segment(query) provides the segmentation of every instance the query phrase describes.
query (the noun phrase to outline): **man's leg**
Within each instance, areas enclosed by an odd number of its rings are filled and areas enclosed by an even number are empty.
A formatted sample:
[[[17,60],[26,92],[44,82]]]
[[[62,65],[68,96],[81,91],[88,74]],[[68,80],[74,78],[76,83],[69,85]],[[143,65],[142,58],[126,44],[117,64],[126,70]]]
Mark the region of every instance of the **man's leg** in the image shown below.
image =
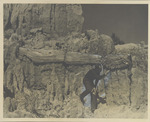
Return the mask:
[[[84,97],[90,93],[92,89],[93,86],[91,85],[91,81],[88,80],[90,79],[85,78],[83,79],[83,83],[84,85],[86,90],[80,95],[80,99],[84,106]]]
[[[80,95],[80,99],[84,105],[84,97],[89,94],[94,87],[94,86],[93,82],[86,78],[83,79],[83,83],[84,85],[86,90]]]
[[[96,91],[96,94],[91,93],[91,111],[94,112],[95,110],[96,108],[97,110],[97,101],[98,93]]]
[[[80,93],[80,99],[84,106],[84,97],[90,93],[91,92],[86,89],[81,95]]]

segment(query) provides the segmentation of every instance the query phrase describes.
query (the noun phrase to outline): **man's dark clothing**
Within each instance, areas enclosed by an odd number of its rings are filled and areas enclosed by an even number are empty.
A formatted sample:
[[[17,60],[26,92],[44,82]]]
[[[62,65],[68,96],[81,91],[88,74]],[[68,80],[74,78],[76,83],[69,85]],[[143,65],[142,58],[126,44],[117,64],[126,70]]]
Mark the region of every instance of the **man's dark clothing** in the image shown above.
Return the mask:
[[[86,78],[90,80],[91,81],[96,80],[94,79],[99,79],[100,77],[100,75],[101,69],[97,68],[93,69],[92,69],[87,72],[84,78]]]
[[[85,96],[89,94],[90,92],[92,97],[93,96],[92,91],[93,88],[96,88],[98,81],[104,77],[106,75],[100,75],[101,69],[100,68],[96,68],[94,69],[93,69],[89,71],[88,71],[83,80],[83,83],[86,89],[80,96],[81,101],[84,103],[84,100],[83,100]],[[96,80],[95,85],[93,81]],[[96,109],[95,107],[94,109]],[[96,105],[97,107],[97,104]]]

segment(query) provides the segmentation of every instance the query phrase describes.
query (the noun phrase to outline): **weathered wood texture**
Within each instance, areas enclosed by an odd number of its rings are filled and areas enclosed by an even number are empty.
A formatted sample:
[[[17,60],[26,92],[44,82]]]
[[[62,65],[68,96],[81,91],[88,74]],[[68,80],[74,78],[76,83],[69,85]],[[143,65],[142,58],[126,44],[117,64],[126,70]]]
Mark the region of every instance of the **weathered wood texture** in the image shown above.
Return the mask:
[[[129,57],[129,55],[117,55],[113,54],[111,55],[107,55],[107,56],[103,58],[99,55],[89,54],[74,52],[69,52],[65,53],[64,51],[56,50],[46,50],[42,49],[38,50],[37,49],[31,50],[33,49],[20,48],[19,51],[20,54],[23,55],[24,55],[31,59],[33,62],[38,63],[61,63],[65,62],[67,64],[73,65],[80,64],[78,65],[87,64],[103,64],[103,66],[107,69],[111,70],[122,69],[127,69],[130,65],[131,67],[132,63]]]
[[[24,48],[20,48],[19,50],[19,54],[22,55],[24,55],[31,59],[33,62],[38,63],[53,63],[51,62],[58,63],[65,62],[67,64],[96,64],[100,63],[101,59],[101,56],[99,55],[95,55],[82,53],[74,52],[68,52],[66,53],[62,51],[54,50],[46,50],[42,49],[38,50],[33,50]]]
[[[117,55],[112,54],[110,55],[108,55],[102,59],[102,62],[101,62],[105,68],[106,69],[113,70],[122,69],[126,69],[130,67],[132,67],[132,57],[129,55],[124,55],[126,54],[122,55],[121,54],[119,55],[115,54]]]

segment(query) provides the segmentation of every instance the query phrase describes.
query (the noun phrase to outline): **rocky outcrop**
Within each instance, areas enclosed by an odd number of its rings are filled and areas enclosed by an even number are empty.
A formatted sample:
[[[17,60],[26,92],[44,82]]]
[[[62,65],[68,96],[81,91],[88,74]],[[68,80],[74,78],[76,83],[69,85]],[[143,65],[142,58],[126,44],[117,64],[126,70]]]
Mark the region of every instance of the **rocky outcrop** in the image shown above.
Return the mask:
[[[74,94],[79,100],[78,96],[81,92],[82,84],[82,76],[88,71],[91,66],[82,66],[84,67],[76,66],[70,66],[66,67],[65,65],[61,64],[49,64],[39,65],[33,64],[29,61],[27,60],[15,65],[12,75],[15,79],[12,79],[11,84],[8,84],[12,86],[13,87],[11,87],[7,85],[5,87],[9,88],[15,95],[14,99],[17,105],[16,109],[12,111],[19,110],[24,110],[30,112],[34,114],[38,113],[38,116],[49,117],[65,117],[64,111],[69,111],[72,109],[68,110],[68,107],[66,107],[65,110],[62,108],[66,106],[63,104],[65,100],[69,99],[73,99],[72,96]],[[71,115],[71,114],[66,116],[69,117],[76,117],[76,115]],[[10,77],[11,76],[6,74],[7,79],[11,79]],[[62,111],[58,110],[54,110],[57,108],[60,109],[64,110]],[[82,106],[80,100],[77,101],[81,104],[79,105]],[[11,106],[11,103],[6,105]],[[19,82],[19,81],[23,81],[24,82]],[[80,108],[77,104],[78,108]],[[71,100],[70,103],[72,103]],[[74,110],[71,111],[74,112]]]
[[[76,32],[81,32],[82,28],[82,25],[84,21],[84,19],[82,16],[82,9],[81,5],[61,4],[16,4],[7,4],[5,5],[4,6],[5,11],[6,10],[4,14],[4,26],[5,30],[12,29],[20,35],[25,36],[29,34],[30,29],[37,28],[41,27],[45,33],[51,34],[51,36],[58,34],[59,36],[63,36],[67,34],[67,33]]]
[[[94,117],[99,118],[147,118],[147,108],[148,98],[147,100],[148,93],[147,91],[148,87],[148,83],[147,72],[144,72],[138,67],[132,69],[133,76],[132,77],[131,94],[131,105],[130,107],[129,95],[130,95],[129,91],[130,87],[130,82],[128,78],[125,70],[114,72],[111,73],[111,78],[105,90],[103,85],[102,83],[100,89],[99,93],[103,93],[106,92],[106,99],[107,103],[105,104],[100,104],[99,103],[98,108],[94,113]]]
[[[148,49],[144,49],[146,48],[144,47],[143,46],[139,44],[130,43],[128,44],[120,45],[116,45],[115,48],[115,53],[120,54],[131,54],[132,56],[133,63],[133,67],[137,67],[137,66],[142,70],[145,72],[149,71],[148,70]]]
[[[134,51],[138,50],[140,48],[137,44],[131,43],[127,43],[129,44],[117,45],[115,46],[116,52],[116,53],[120,53],[120,54],[124,53],[128,53],[129,54]]]
[[[9,100],[6,96],[6,102],[9,107],[3,108],[9,110],[5,112],[5,117],[9,117],[18,116],[22,117],[26,115],[28,117],[28,113],[33,114],[29,117],[50,117],[54,118],[61,117],[77,117],[81,118],[86,117],[105,117],[105,114],[98,115],[98,113],[101,113],[101,108],[106,108],[110,110],[109,108],[113,106],[120,106],[124,105],[127,109],[130,105],[130,111],[134,112],[138,110],[139,112],[146,113],[147,109],[147,72],[141,71],[139,66],[134,64],[134,68],[132,70],[133,75],[132,79],[133,81],[131,86],[128,76],[128,73],[126,69],[115,71],[117,72],[111,72],[111,76],[106,88],[104,85],[103,79],[98,89],[99,95],[106,94],[107,107],[105,105],[99,104],[98,108],[95,113],[91,113],[90,109],[83,106],[79,99],[79,95],[82,91],[82,82],[83,78],[88,71],[92,68],[92,65],[66,65],[62,63],[38,63],[34,62],[28,57],[24,55],[20,55],[16,58],[16,47],[12,46],[8,52],[13,56],[8,57],[11,59],[5,73],[4,87],[7,87],[15,96]],[[49,50],[54,48],[59,51],[77,51],[80,48],[78,52],[82,52],[86,51],[80,47],[84,46],[80,44],[79,48],[75,46],[77,42],[81,43],[83,38],[88,42],[88,37],[83,34],[76,34],[70,37],[74,40],[72,42],[70,38],[66,41],[66,43],[58,41],[54,43],[49,43],[50,45],[48,48],[44,46],[42,47],[43,51],[45,49]],[[17,42],[18,37],[12,36],[10,40],[14,40],[13,45]],[[41,33],[40,29],[37,29],[32,32],[35,33]],[[28,48],[29,41],[23,46]],[[32,46],[32,50],[36,51],[39,50]],[[104,49],[101,53],[107,54]],[[97,52],[91,52],[93,54],[100,54]],[[16,114],[19,110],[21,114],[17,115]],[[115,114],[113,114],[109,116],[115,115],[113,116],[120,116]],[[40,37],[35,36],[37,40]],[[135,55],[136,59],[139,55]],[[87,51],[90,47],[88,45]],[[10,113],[12,110],[14,114]],[[95,40],[95,44],[96,42],[99,40]],[[128,99],[130,95],[131,99]],[[69,114],[63,114],[67,112]],[[90,52],[85,52],[89,54]],[[66,50],[65,48],[69,48]],[[65,43],[62,45],[60,44]],[[142,52],[142,50],[139,51]]]
[[[84,76],[88,70],[93,67],[87,65],[83,66],[66,66],[62,64],[39,64],[41,65],[34,64],[30,61],[28,61],[24,56],[24,61],[20,64],[23,68],[23,72],[16,73],[19,71],[20,67],[19,65],[15,65],[14,76],[17,74],[16,76],[17,82],[14,78],[13,82],[9,88],[15,89],[15,96],[13,99],[17,106],[12,108],[12,104],[6,104],[11,106],[10,107],[9,111],[23,110],[31,113],[37,117],[49,117],[56,118],[61,117],[61,118],[65,117],[69,118],[70,117],[80,118],[85,117],[103,117],[104,113],[100,115],[96,114],[104,110],[101,108],[105,109],[107,115],[109,108],[115,106],[130,106],[130,108],[133,113],[138,110],[144,114],[147,110],[146,104],[147,102],[147,74],[139,70],[138,67],[132,70],[133,75],[132,80],[133,80],[131,88],[131,107],[129,97],[130,93],[130,82],[127,75],[127,71],[125,70],[114,72],[111,73],[111,78],[106,88],[104,87],[103,80],[98,88],[99,96],[106,92],[106,98],[107,106],[100,104],[94,114],[90,112],[90,109],[84,107],[79,99],[79,95],[82,91],[82,81]],[[20,82],[19,78],[24,79],[24,82]],[[118,115],[114,115],[117,117],[119,116],[119,112]],[[111,113],[109,116],[112,117]],[[133,116],[128,116],[131,117]]]
[[[86,32],[81,34],[77,34],[71,35],[66,38],[66,43],[67,41],[66,45],[68,46],[66,46],[68,51],[72,51],[84,53],[95,54],[101,55],[103,57],[111,53],[115,50],[115,47],[111,38],[107,35],[103,34],[99,34],[97,30],[87,30]]]
[[[130,92],[130,87],[131,87],[131,111],[135,111],[139,110],[140,112],[145,113],[147,109],[146,107],[147,101],[147,73],[140,70],[138,66],[132,69],[133,76],[132,79],[133,81],[131,86],[130,86],[130,82],[128,77],[127,70],[120,70],[111,73],[111,77],[106,88],[102,81],[100,86],[98,87],[99,91],[99,95],[106,93],[107,106],[100,104],[94,114],[90,112],[90,109],[83,107],[80,101],[78,96],[82,91],[82,82],[83,78],[87,71],[93,67],[89,65],[76,66],[78,65],[68,65],[52,63],[42,64],[37,64],[33,62],[25,56],[20,56],[21,61],[16,62],[12,70],[8,68],[5,75],[7,79],[6,81],[8,82],[6,86],[10,91],[14,92],[15,96],[13,100],[16,104],[12,110],[12,105],[11,100],[5,100],[9,102],[9,113],[11,109],[11,111],[22,110],[27,111],[31,113],[37,117],[55,117],[53,118],[60,117],[95,117],[93,116],[100,117],[105,117],[104,113],[99,116],[97,115],[103,107],[109,110],[108,105],[109,107],[116,106],[130,106],[130,102],[129,98]],[[67,112],[69,114],[63,114]],[[13,115],[12,113],[7,115]],[[118,116],[117,114],[113,116]],[[10,82],[7,80],[10,79]],[[113,115],[109,115],[110,117]],[[13,79],[10,78],[13,77]]]
[[[100,35],[97,30],[93,31],[94,30],[87,30],[85,33],[85,34],[87,37],[89,41],[89,51],[87,52],[91,53],[98,54],[102,56],[105,56],[113,52],[115,48],[114,47],[113,41],[108,35],[102,34]]]
[[[44,4],[23,4],[25,5],[17,4],[4,4],[4,25],[5,29],[4,50],[4,62],[5,66],[4,75],[4,117],[28,117],[35,118],[33,117],[48,118],[69,118],[114,117],[138,118],[141,112],[143,116],[147,111],[147,99],[148,90],[147,86],[148,82],[147,77],[147,51],[140,46],[137,50],[130,48],[132,45],[118,45],[115,47],[112,40],[109,36],[103,34],[99,34],[97,30],[88,30],[84,33],[81,33],[83,20],[81,5],[59,4],[46,5]],[[109,77],[105,78],[105,80],[109,80],[106,85],[102,79],[99,87],[98,85],[98,94],[100,95],[106,94],[106,104],[99,104],[97,109],[93,114],[89,108],[83,106],[79,98],[79,94],[82,92],[83,84],[82,82],[85,75],[93,66],[88,64],[81,65],[73,64],[66,64],[62,62],[38,62],[38,58],[35,54],[36,63],[30,56],[30,51],[27,56],[25,53],[21,56],[21,50],[19,53],[20,45],[28,51],[32,50],[36,54],[41,55],[41,60],[45,59],[44,55],[40,53],[40,50],[47,54],[52,50],[60,51],[64,53],[74,54],[79,54],[86,53],[86,55],[100,55],[102,58],[111,54],[122,53],[126,54],[130,53],[133,57],[132,84],[130,83],[127,70],[118,68],[118,71],[113,71]],[[138,113],[137,115],[127,114],[128,110],[130,113]],[[120,115],[120,113],[125,110],[125,115]],[[111,61],[106,64],[114,64]],[[133,47],[137,47],[134,44]],[[75,55],[71,54],[75,57]]]

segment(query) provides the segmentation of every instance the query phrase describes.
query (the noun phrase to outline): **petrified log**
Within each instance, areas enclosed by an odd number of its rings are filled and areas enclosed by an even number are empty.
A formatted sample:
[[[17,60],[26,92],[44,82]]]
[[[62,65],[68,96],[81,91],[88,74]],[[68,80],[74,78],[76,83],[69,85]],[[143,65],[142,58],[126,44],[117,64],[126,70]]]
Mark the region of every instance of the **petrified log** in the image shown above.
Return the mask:
[[[69,52],[65,53],[64,51],[56,50],[46,50],[42,49],[36,50],[38,49],[34,50],[36,49],[33,50],[33,49],[20,48],[19,50],[19,54],[22,55],[24,55],[31,59],[33,62],[38,63],[61,63],[65,62],[67,64],[99,64],[101,60],[101,56],[99,55],[88,54],[75,52]]]
[[[132,64],[132,60],[130,55],[120,55],[122,54],[118,55],[110,54],[112,55],[108,55],[102,59],[101,63],[103,64],[104,68],[110,70],[125,69],[129,68]]]
[[[66,54],[66,58],[65,62],[68,64],[99,64],[101,62],[101,58],[103,58],[99,55],[89,54],[74,52],[69,52]]]
[[[38,49],[40,50],[35,49],[33,50],[34,49],[20,48],[19,50],[19,54],[22,55],[24,55],[31,59],[33,62],[38,63],[49,63],[56,62],[54,63],[63,62],[64,60],[64,53],[63,51],[51,50]]]
[[[61,63],[65,62],[67,64],[73,65],[73,64],[77,65],[76,64],[82,65],[83,64],[103,64],[104,68],[109,70],[126,69],[132,64],[130,57],[130,55],[118,55],[114,54],[108,55],[107,56],[102,58],[100,55],[89,54],[74,52],[69,52],[65,53],[64,51],[56,50],[52,50],[38,49],[40,50],[34,49],[35,50],[31,49],[21,48],[19,50],[19,54],[24,55],[25,55],[33,61],[33,62],[38,63]]]

